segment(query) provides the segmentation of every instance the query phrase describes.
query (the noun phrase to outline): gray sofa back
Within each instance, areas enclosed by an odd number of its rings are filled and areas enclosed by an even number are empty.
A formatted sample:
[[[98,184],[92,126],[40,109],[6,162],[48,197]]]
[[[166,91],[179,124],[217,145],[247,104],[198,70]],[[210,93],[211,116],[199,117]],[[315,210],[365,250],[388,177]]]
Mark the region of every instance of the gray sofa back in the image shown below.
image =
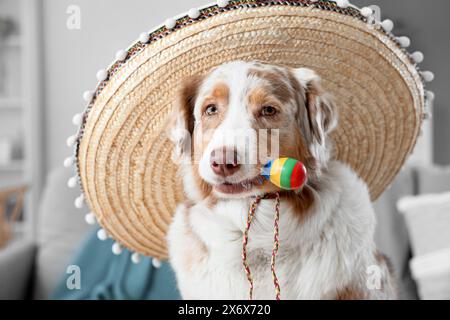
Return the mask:
[[[34,299],[46,299],[51,295],[57,284],[63,277],[72,257],[89,231],[93,228],[84,221],[84,216],[88,211],[87,207],[81,210],[74,207],[74,199],[81,194],[78,187],[73,189],[67,188],[67,181],[73,173],[72,171],[62,167],[54,170],[48,176],[46,185],[40,205],[37,235],[37,244],[38,248],[35,261],[33,295]]]

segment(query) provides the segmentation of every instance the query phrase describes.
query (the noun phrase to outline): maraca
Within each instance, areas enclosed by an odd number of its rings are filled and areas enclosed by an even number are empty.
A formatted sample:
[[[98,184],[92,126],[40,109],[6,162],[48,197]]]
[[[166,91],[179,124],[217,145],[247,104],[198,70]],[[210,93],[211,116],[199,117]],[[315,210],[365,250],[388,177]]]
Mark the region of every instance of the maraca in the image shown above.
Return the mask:
[[[299,161],[292,158],[277,158],[279,159],[272,160],[263,167],[262,172],[262,176],[273,183],[275,185],[283,189],[288,190],[295,190],[299,189],[303,187],[306,181],[307,177],[307,172],[305,166]]]

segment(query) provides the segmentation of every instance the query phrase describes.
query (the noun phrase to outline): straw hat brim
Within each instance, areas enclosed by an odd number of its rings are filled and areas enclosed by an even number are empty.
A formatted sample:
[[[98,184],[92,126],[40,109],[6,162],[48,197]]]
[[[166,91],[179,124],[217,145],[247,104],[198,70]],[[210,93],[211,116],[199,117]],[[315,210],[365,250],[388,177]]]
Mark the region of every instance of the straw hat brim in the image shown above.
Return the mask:
[[[393,37],[370,23],[354,8],[341,9],[331,4],[332,10],[306,5],[258,5],[258,1],[242,1],[242,5],[235,4],[225,9],[214,6],[201,13],[197,19],[186,17],[179,19],[173,29],[162,27],[150,34],[148,43],[138,42],[128,49],[126,58],[113,64],[109,69],[107,79],[101,82],[87,110],[79,136],[77,152],[78,169],[85,198],[101,226],[122,245],[140,253],[158,258],[167,258],[165,234],[177,205],[183,198],[182,182],[171,159],[173,146],[164,133],[164,125],[167,117],[174,107],[175,96],[182,79],[191,75],[204,73],[213,67],[234,60],[255,60],[295,67],[305,67],[313,69],[322,77],[324,86],[335,98],[339,111],[339,126],[332,135],[335,147],[334,157],[348,164],[367,183],[372,199],[376,199],[392,181],[413,149],[420,129],[424,107],[424,90],[421,76],[407,53],[394,41]]]

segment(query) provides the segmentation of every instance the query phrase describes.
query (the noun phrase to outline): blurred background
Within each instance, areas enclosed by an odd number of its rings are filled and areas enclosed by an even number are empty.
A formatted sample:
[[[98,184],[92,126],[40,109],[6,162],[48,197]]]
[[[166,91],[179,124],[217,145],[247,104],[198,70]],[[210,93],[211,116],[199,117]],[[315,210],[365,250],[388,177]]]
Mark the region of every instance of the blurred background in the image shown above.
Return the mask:
[[[140,34],[170,17],[208,3],[200,0],[168,0],[162,1],[126,0],[0,0],[0,299],[45,298],[51,297],[59,282],[66,274],[66,268],[84,239],[93,228],[86,224],[82,214],[72,205],[80,190],[67,189],[67,181],[75,172],[62,167],[63,160],[72,154],[66,144],[66,139],[77,130],[72,124],[72,115],[82,112],[85,105],[81,93],[96,86],[95,72],[113,61],[115,52],[130,45]],[[448,60],[450,49],[450,21],[448,17],[450,1],[444,0],[385,0],[353,0],[356,6],[378,5],[381,9],[381,17],[394,20],[394,33],[398,36],[408,36],[411,40],[410,52],[421,51],[425,57],[420,69],[434,71],[435,79],[427,88],[435,93],[436,98],[431,106],[433,117],[425,123],[420,141],[413,156],[390,189],[375,204],[378,217],[377,242],[381,250],[389,256],[396,270],[402,299],[450,298],[450,235],[450,187],[450,136],[450,64]],[[87,213],[87,208],[82,208],[81,213]]]

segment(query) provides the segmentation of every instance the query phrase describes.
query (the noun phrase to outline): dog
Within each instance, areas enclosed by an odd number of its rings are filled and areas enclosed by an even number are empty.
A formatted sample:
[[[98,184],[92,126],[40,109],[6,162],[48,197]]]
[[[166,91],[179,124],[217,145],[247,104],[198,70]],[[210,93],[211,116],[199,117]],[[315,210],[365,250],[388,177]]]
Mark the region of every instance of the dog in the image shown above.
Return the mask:
[[[320,77],[312,70],[304,68],[297,69],[257,62],[234,61],[214,68],[206,74],[192,77],[184,81],[178,94],[178,100],[168,126],[170,138],[175,143],[176,157],[185,190],[185,201],[178,206],[167,235],[170,262],[175,272],[180,292],[184,299],[248,299],[250,286],[242,262],[243,235],[250,206],[255,197],[280,193],[279,246],[276,269],[281,289],[281,299],[395,299],[397,295],[392,272],[385,257],[377,251],[373,238],[376,221],[366,184],[345,164],[332,159],[332,143],[329,136],[338,123],[337,110],[332,98],[323,88]],[[249,232],[248,259],[254,282],[253,299],[274,299],[275,292],[270,265],[273,243],[275,198],[264,196],[256,210],[254,220]],[[282,157],[289,157],[302,161],[308,173],[307,182],[300,191],[283,191],[261,177],[261,169],[272,157],[258,154],[261,145],[269,145]],[[243,132],[265,132],[265,134],[248,134],[243,136]]]

